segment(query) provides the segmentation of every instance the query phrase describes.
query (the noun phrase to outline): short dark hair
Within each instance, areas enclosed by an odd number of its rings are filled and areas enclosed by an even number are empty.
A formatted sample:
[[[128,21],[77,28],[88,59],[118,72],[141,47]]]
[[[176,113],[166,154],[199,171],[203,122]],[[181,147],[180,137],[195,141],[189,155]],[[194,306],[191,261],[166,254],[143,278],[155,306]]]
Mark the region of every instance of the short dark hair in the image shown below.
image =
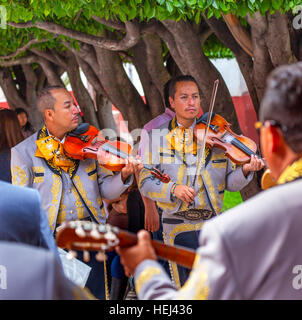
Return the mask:
[[[24,108],[18,107],[20,108],[16,108],[14,111],[16,112],[17,115],[24,113],[28,118],[28,113]]]
[[[52,95],[52,91],[55,90],[62,89],[66,90],[67,89],[63,86],[62,86],[56,85],[58,86],[49,86],[44,88],[37,92],[37,107],[41,114],[44,115],[44,111],[47,109],[54,109],[54,105],[56,101]]]
[[[171,81],[171,79],[169,80],[165,83],[163,93],[164,91],[164,99],[165,107],[170,108],[171,108],[171,106],[169,100],[169,88]]]
[[[283,127],[282,133],[286,142],[294,152],[302,152],[302,62],[283,66],[281,66],[275,69],[269,76],[267,80],[267,84],[264,96],[261,103],[259,115],[260,121],[273,120]]]
[[[171,79],[169,83],[169,97],[171,97],[174,99],[175,94],[176,90],[176,84],[179,82],[194,82],[196,85],[198,89],[200,95],[200,88],[197,82],[193,76],[189,75],[179,75],[181,76],[177,76]]]

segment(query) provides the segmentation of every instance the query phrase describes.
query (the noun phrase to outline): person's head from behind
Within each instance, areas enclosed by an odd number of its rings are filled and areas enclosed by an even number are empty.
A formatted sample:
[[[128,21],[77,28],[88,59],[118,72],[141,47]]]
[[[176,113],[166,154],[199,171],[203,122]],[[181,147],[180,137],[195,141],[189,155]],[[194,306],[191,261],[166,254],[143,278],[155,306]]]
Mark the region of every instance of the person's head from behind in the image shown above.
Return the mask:
[[[169,101],[171,108],[176,114],[177,120],[180,124],[184,125],[192,123],[197,116],[200,110],[200,90],[197,82],[192,76],[188,75],[182,75],[171,79],[169,86]]]
[[[260,109],[259,118],[263,125],[261,129],[261,148],[264,156],[272,172],[273,176],[277,179],[285,168],[286,166],[290,164],[298,158],[302,156],[302,62],[294,64],[282,66],[274,70],[267,79],[267,85]]]
[[[55,132],[59,134],[58,138],[62,137],[68,132],[76,128],[78,124],[79,116],[78,118],[79,111],[75,104],[72,96],[64,87],[58,86],[53,86],[51,87],[47,87],[43,89],[37,93],[37,106],[44,119],[45,123],[47,127],[52,133]]]
[[[13,110],[5,109],[1,109],[0,112],[0,150],[1,152],[4,148],[8,148],[9,150],[23,140],[23,136],[21,128],[16,114]]]

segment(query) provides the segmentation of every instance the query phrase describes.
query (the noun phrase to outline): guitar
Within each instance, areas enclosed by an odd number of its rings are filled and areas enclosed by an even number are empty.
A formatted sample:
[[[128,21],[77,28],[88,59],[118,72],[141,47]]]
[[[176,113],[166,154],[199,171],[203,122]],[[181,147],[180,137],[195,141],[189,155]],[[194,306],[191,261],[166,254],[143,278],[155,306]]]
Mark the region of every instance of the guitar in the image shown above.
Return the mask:
[[[86,251],[101,251],[101,252],[113,250],[116,246],[125,247],[129,247],[135,245],[137,242],[137,235],[107,224],[97,224],[92,222],[76,221],[70,221],[61,225],[56,234],[56,242],[59,247],[64,249]],[[196,256],[194,251],[189,249],[178,246],[170,246],[155,240],[151,241],[157,255],[158,256],[163,259],[172,261],[191,270]]]

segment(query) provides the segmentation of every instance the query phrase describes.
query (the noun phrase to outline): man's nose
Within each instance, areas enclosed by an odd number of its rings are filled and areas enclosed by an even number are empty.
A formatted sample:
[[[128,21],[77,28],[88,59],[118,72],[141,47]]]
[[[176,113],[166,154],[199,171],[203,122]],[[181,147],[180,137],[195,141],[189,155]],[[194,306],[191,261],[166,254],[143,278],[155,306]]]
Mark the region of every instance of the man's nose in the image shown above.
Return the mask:
[[[77,114],[81,112],[80,111],[78,107],[78,105],[77,107],[74,103],[73,105],[72,112],[73,114]]]
[[[189,97],[188,100],[188,104],[190,105],[194,105],[194,98],[193,97]]]

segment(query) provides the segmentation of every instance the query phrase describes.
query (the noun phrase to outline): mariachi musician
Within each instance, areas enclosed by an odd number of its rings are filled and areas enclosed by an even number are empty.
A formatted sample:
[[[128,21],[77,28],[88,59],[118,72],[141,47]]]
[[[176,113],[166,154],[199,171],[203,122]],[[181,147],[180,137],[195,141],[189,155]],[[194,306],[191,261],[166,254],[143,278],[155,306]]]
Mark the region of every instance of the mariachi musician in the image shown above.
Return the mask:
[[[48,218],[49,224],[54,233],[57,226],[68,220],[88,220],[100,223],[106,223],[106,216],[102,198],[113,199],[118,197],[132,184],[135,164],[130,160],[116,176],[110,171],[99,165],[95,159],[73,160],[65,156],[63,144],[67,134],[78,126],[79,112],[70,93],[64,87],[54,86],[40,90],[37,95],[37,106],[43,117],[45,123],[42,129],[32,135],[12,149],[11,154],[12,179],[14,184],[37,189],[40,193],[42,201],[42,206]],[[86,285],[98,299],[105,299],[105,290],[104,265],[95,260],[95,255],[91,255],[91,259],[88,263],[92,268]]]
[[[195,79],[190,75],[174,77],[170,82],[169,93],[169,99],[171,107],[175,113],[175,117],[169,122],[164,124],[159,128],[150,132],[149,145],[145,152],[143,162],[151,164],[170,177],[170,183],[163,183],[153,178],[148,170],[142,168],[139,178],[139,188],[144,195],[156,201],[158,206],[162,209],[163,235],[165,243],[171,245],[180,245],[194,249],[198,248],[198,237],[204,221],[217,215],[222,211],[224,190],[239,191],[251,181],[254,172],[263,168],[264,164],[262,160],[252,154],[248,158],[247,163],[237,166],[227,157],[224,149],[216,147],[210,148],[203,143],[206,139],[200,139],[196,133],[197,122],[196,118],[200,110],[200,89]],[[183,285],[189,275],[190,270],[170,262],[170,270],[173,282],[178,288]],[[199,169],[202,162],[202,170]]]

